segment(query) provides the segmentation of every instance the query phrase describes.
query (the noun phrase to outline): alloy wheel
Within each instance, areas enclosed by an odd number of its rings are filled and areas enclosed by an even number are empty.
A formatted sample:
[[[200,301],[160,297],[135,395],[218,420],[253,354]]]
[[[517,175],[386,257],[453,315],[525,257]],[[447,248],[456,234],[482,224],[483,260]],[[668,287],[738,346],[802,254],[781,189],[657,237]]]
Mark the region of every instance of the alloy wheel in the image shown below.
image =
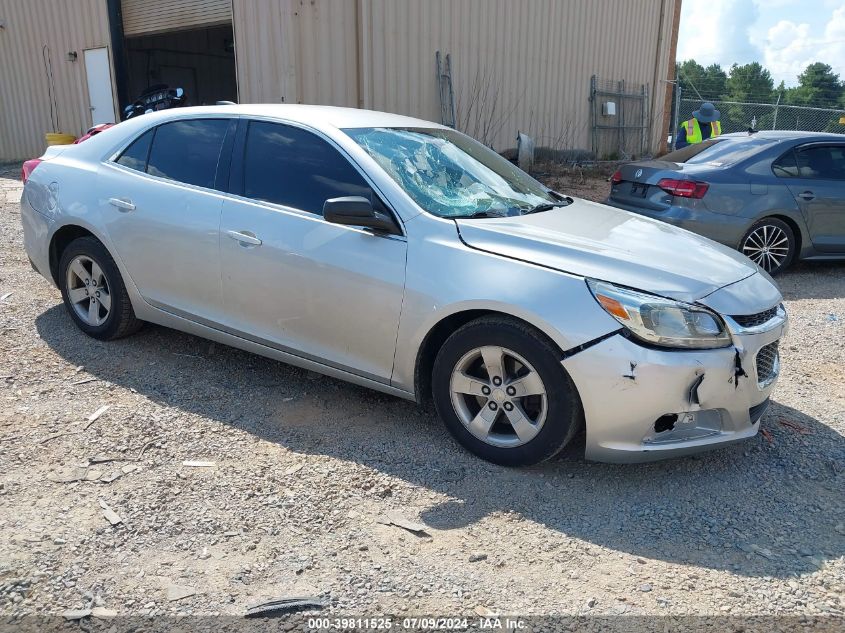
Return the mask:
[[[742,248],[742,253],[769,273],[784,264],[789,254],[790,248],[789,239],[785,232],[779,227],[774,225],[764,224],[747,235]]]
[[[111,309],[111,296],[109,283],[99,264],[90,257],[80,254],[71,261],[66,273],[67,291],[68,297],[75,313],[82,321],[91,326],[101,326],[107,319]]]
[[[524,358],[508,349],[497,346],[485,346],[469,351],[460,358],[453,370],[450,382],[451,401],[458,418],[470,433],[482,441],[496,447],[512,448],[526,444],[536,437],[546,420],[548,404],[546,390],[540,374]]]

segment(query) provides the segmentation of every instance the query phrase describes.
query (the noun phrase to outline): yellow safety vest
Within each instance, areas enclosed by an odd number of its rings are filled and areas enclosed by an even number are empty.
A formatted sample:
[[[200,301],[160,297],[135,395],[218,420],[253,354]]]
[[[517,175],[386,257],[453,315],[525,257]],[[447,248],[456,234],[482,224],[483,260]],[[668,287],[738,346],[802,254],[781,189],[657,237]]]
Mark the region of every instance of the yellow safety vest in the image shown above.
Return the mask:
[[[703,141],[701,128],[697,119],[693,118],[681,124],[686,133],[686,141],[690,144],[696,144]],[[708,138],[715,138],[721,134],[721,128],[719,120],[711,123],[711,136]]]

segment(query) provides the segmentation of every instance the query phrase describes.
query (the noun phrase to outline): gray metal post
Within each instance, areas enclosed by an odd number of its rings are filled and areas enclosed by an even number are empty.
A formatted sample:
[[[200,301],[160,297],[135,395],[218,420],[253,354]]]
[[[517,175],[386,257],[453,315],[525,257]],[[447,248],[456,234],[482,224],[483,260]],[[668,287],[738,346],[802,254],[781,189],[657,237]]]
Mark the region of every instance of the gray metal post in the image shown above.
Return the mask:
[[[672,150],[676,150],[677,140],[677,133],[679,125],[679,113],[681,97],[681,86],[679,81],[676,77],[675,84],[675,106],[673,119],[672,140]]]
[[[624,126],[624,81],[617,82],[618,102],[617,120],[618,136],[617,140],[618,144],[617,153],[619,159],[622,159],[626,152],[624,148],[625,141]]]
[[[592,148],[595,155],[598,156],[597,118],[596,111],[596,75],[591,75],[591,84],[590,95],[591,109],[590,116],[592,128]]]
[[[650,131],[650,113],[648,109],[648,91],[645,84],[641,84],[641,130],[640,157],[646,153],[646,147],[647,137],[650,137],[646,130]]]

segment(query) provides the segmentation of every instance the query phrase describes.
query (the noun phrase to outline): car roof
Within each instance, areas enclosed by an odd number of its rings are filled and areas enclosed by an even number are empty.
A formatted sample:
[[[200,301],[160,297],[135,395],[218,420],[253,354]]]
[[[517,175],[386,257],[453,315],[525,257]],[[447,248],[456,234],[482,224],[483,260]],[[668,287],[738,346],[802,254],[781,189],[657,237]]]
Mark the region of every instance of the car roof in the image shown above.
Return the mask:
[[[760,138],[776,140],[785,140],[804,139],[809,141],[820,140],[826,140],[845,141],[845,134],[841,134],[829,132],[818,132],[787,130],[763,130],[750,134],[747,132],[735,132],[722,135],[723,138],[738,139],[749,139]]]
[[[380,127],[404,127],[445,128],[441,125],[421,119],[383,112],[355,108],[318,105],[294,104],[238,104],[227,105],[186,107],[164,111],[179,117],[229,114],[233,115],[270,117],[320,128],[328,126],[340,129]]]
[[[111,127],[85,141],[70,148],[64,148],[61,152],[84,159],[102,160],[123,146],[129,140],[146,130],[166,122],[205,117],[254,116],[307,126],[331,136],[338,134],[338,130],[357,128],[386,127],[449,129],[439,124],[411,117],[377,111],[343,107],[297,104],[234,104],[225,105],[182,107],[153,112],[129,119]]]

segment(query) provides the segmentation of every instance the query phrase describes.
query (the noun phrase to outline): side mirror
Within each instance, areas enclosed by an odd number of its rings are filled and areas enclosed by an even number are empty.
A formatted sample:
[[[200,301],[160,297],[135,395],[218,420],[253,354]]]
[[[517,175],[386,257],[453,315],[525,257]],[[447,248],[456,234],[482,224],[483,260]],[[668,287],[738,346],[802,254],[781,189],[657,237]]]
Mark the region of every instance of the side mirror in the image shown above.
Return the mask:
[[[388,215],[375,210],[369,199],[361,196],[348,196],[325,200],[323,211],[323,216],[326,221],[338,224],[370,228],[376,231],[394,234],[398,234],[400,231],[394,220]]]

